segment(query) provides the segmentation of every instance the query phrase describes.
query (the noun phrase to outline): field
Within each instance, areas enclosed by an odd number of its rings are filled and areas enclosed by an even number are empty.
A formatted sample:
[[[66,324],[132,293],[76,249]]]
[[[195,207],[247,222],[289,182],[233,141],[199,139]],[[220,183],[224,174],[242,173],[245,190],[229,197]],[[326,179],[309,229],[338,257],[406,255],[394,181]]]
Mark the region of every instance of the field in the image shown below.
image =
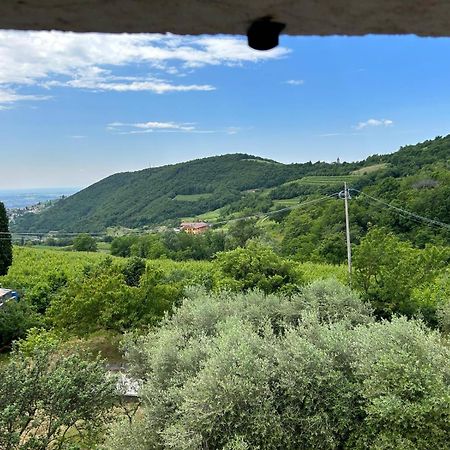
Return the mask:
[[[372,173],[383,169],[387,167],[387,165],[386,163],[382,163],[380,164],[376,164],[359,169],[352,172],[355,175],[362,175]]]
[[[15,247],[13,263],[9,270],[8,275],[0,277],[0,285],[6,288],[10,288],[22,290],[31,287],[44,279],[47,274],[60,270],[64,270],[69,277],[74,277],[82,272],[83,268],[88,264],[94,264],[106,258],[105,254],[97,253],[77,252],[61,250],[53,247],[40,247],[36,246],[31,248],[23,247]]]
[[[350,183],[358,179],[358,175],[343,175],[341,176],[307,176],[297,180],[294,180],[285,184],[296,184],[317,185],[333,185],[342,184],[346,182]]]
[[[13,264],[6,276],[0,277],[0,286],[24,291],[38,284],[51,273],[63,270],[70,279],[81,274],[86,265],[98,263],[108,257],[119,263],[123,262],[125,258],[107,256],[101,253],[95,253],[64,251],[59,249],[34,247],[30,248],[20,247],[15,247]],[[215,261],[174,261],[169,259],[147,260],[147,266],[160,269],[165,273],[175,273],[179,276],[189,272],[209,274],[215,270]],[[296,263],[296,269],[302,272],[306,281],[333,277],[345,282],[346,278],[345,267],[327,264],[309,263]]]
[[[174,197],[173,200],[174,200],[182,202],[195,202],[201,200],[210,198],[212,194],[208,193],[203,193],[205,194],[198,194],[184,195],[180,194]]]

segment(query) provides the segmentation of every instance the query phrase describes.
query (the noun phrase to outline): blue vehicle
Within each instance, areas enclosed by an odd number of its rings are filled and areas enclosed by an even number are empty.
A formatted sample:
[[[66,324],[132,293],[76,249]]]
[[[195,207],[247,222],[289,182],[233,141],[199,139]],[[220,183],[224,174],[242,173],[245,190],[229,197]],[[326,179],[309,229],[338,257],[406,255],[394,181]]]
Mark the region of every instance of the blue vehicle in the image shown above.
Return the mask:
[[[19,294],[15,291],[9,289],[1,288],[0,289],[0,307],[1,307],[7,302],[11,300],[19,301]]]

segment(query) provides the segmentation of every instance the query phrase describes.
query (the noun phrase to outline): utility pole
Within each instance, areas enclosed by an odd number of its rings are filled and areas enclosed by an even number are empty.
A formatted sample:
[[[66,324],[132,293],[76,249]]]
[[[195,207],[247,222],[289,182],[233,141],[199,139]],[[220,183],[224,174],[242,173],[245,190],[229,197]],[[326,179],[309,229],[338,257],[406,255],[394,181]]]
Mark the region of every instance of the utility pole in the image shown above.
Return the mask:
[[[348,199],[348,191],[347,184],[348,183],[344,182],[344,198],[345,212],[346,230],[347,252],[348,268],[349,278],[350,288],[352,284],[352,259],[351,250],[350,231],[349,222]]]

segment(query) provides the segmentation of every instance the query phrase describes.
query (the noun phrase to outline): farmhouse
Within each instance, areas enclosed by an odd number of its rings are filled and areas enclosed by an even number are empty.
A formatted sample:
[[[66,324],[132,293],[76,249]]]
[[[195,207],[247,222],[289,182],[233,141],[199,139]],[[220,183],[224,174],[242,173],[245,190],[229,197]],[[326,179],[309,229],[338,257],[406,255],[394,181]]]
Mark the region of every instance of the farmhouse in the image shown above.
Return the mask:
[[[209,224],[208,224],[204,222],[185,222],[181,223],[181,230],[187,232],[185,233],[194,234],[200,234],[206,232],[209,228]]]

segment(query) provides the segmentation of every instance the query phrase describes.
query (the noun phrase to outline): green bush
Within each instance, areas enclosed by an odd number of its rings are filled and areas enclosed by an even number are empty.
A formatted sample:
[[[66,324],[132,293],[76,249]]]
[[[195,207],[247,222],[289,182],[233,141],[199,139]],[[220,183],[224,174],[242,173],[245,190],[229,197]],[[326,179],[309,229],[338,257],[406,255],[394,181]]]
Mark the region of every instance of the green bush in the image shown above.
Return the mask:
[[[240,248],[227,252],[221,252],[216,255],[216,259],[218,266],[225,278],[221,286],[219,282],[219,287],[229,287],[240,290],[245,290],[257,288],[267,293],[279,291],[292,292],[297,289],[297,285],[302,283],[303,280],[299,271],[295,271],[292,263],[275,254],[273,250],[256,242],[250,242],[246,248]]]
[[[38,326],[42,323],[42,318],[37,314],[35,309],[25,300],[17,301],[9,301],[0,308],[0,351],[6,348],[9,348],[13,341],[17,339],[22,338],[26,335],[27,330],[33,327]]]
[[[96,252],[97,250],[97,243],[95,239],[93,237],[86,233],[82,233],[77,235],[74,239],[73,244],[73,248],[75,251],[90,252]]]
[[[363,292],[364,298],[371,301],[379,317],[391,317],[394,313],[414,316],[421,312],[422,303],[418,297],[413,295],[414,290],[425,284],[430,283],[447,267],[450,257],[449,248],[428,247],[422,250],[414,248],[407,242],[402,242],[399,238],[383,229],[373,228],[367,234],[355,251],[354,256],[355,275],[354,273],[355,286]]]
[[[100,434],[116,401],[116,392],[115,379],[107,374],[102,361],[98,359],[90,360],[75,352],[68,355],[63,355],[57,351],[52,339],[46,342],[42,341],[25,354],[19,348],[15,351],[6,365],[0,366],[0,448],[7,450],[29,450],[64,449],[68,450],[93,448],[93,444],[97,442]]]
[[[143,401],[142,413],[130,424],[116,424],[110,431],[106,448],[112,450],[127,448],[140,449],[287,449],[436,449],[448,449],[450,412],[450,352],[437,332],[431,331],[418,321],[396,318],[391,322],[375,322],[368,308],[346,289],[335,282],[320,281],[305,288],[290,298],[256,292],[210,295],[203,290],[191,291],[189,297],[161,327],[147,335],[129,339],[126,352],[134,374],[144,380],[141,394]]]

